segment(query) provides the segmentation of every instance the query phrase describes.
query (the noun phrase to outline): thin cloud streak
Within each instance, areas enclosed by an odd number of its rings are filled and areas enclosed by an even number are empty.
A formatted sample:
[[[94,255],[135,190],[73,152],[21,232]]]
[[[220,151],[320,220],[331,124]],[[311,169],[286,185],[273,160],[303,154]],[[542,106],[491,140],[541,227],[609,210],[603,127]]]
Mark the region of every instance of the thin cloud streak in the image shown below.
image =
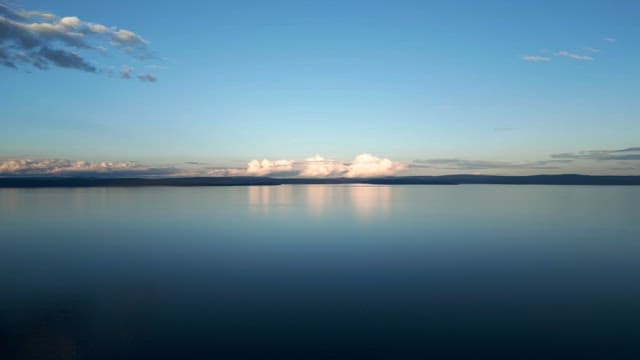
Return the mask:
[[[142,165],[132,161],[122,162],[98,162],[76,161],[61,159],[51,159],[39,160],[24,159],[20,160],[10,160],[0,161],[0,176],[76,176],[107,177],[160,176],[173,176],[181,174],[181,170],[173,167],[151,167]]]
[[[606,161],[616,160],[617,161],[635,161],[640,160],[640,147],[632,147],[628,148],[613,150],[593,150],[568,153],[562,153],[552,154],[551,157],[555,159],[566,159],[583,160]]]
[[[561,169],[556,164],[560,163],[564,164],[572,161],[570,160],[555,160],[520,162],[494,161],[478,160],[471,160],[456,158],[436,158],[432,159],[418,159],[408,166],[412,168],[435,169],[458,170],[485,170],[496,169],[543,170],[554,170]]]
[[[547,62],[551,61],[551,58],[543,56],[533,55],[525,55],[527,56],[522,56],[522,60],[529,62]]]
[[[584,60],[589,61],[594,60],[594,58],[590,56],[586,55],[582,55],[566,51],[567,50],[563,50],[556,52],[554,55],[562,57],[567,57],[576,60]]]
[[[535,161],[506,161],[474,160],[459,158],[435,158],[414,160],[408,167],[412,169],[426,169],[438,172],[463,171],[477,171],[485,173],[489,171],[505,171],[520,173],[530,173],[534,171],[548,171],[565,173],[574,172],[579,169],[582,171],[604,173],[622,170],[627,171],[640,170],[638,162],[640,158],[640,147],[630,147],[621,149],[605,150],[594,150],[551,154],[548,159]],[[615,166],[603,165],[610,160]]]

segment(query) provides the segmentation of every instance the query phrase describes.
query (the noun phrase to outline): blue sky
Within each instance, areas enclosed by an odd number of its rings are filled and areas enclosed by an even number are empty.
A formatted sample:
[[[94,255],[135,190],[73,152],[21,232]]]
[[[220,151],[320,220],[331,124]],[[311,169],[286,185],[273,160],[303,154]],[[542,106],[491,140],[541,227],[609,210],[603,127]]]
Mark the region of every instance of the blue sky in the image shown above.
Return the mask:
[[[211,168],[243,168],[251,159],[293,160],[297,170],[306,159],[319,153],[323,160],[349,165],[357,155],[365,153],[392,160],[402,174],[567,172],[640,174],[640,106],[640,46],[640,3],[636,1],[254,1],[200,1],[158,2],[21,1],[3,4],[13,10],[49,12],[57,17],[48,19],[20,18],[21,25],[45,21],[56,25],[64,16],[77,17],[84,23],[102,24],[113,31],[127,29],[145,41],[131,54],[122,44],[107,40],[101,50],[88,50],[45,38],[43,46],[78,53],[96,72],[52,65],[45,71],[27,63],[0,67],[0,160],[53,159],[124,162],[132,161],[154,167],[178,167],[186,162],[199,162]],[[5,35],[3,47],[15,49],[15,41]],[[121,79],[123,65],[132,69],[130,79]],[[153,76],[156,82],[136,80],[137,75]],[[626,148],[625,157],[608,156]]]

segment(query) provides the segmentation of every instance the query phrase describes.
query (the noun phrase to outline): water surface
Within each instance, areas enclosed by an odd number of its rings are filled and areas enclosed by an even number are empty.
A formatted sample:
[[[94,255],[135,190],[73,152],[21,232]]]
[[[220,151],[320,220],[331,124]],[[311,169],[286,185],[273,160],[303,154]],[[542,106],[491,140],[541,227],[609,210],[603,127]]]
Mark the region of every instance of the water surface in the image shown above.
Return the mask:
[[[640,187],[542,186],[396,186],[312,185],[267,187],[0,189],[0,353],[2,358],[112,359],[117,358],[384,358],[465,357],[554,358],[583,357],[616,358],[640,356]]]

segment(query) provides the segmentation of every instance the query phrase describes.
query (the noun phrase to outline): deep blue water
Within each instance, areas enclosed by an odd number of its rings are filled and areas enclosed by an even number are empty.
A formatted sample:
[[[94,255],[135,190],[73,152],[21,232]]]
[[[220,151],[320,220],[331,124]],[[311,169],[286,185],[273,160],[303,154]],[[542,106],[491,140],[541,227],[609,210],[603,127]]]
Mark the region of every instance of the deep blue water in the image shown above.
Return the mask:
[[[118,359],[355,358],[414,359],[429,358],[640,358],[640,187],[540,186],[360,186],[315,186],[150,188],[0,189],[0,359]]]

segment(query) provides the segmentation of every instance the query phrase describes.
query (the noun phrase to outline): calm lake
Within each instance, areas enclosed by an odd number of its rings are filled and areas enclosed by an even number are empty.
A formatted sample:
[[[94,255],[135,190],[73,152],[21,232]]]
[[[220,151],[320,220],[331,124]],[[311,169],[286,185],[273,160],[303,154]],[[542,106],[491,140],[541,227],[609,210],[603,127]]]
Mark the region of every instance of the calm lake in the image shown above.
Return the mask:
[[[296,185],[263,187],[0,189],[0,359],[88,359],[163,358],[178,359],[381,358],[390,359],[507,357],[512,358],[640,358],[640,187],[608,186],[497,186],[489,185],[429,186]]]

